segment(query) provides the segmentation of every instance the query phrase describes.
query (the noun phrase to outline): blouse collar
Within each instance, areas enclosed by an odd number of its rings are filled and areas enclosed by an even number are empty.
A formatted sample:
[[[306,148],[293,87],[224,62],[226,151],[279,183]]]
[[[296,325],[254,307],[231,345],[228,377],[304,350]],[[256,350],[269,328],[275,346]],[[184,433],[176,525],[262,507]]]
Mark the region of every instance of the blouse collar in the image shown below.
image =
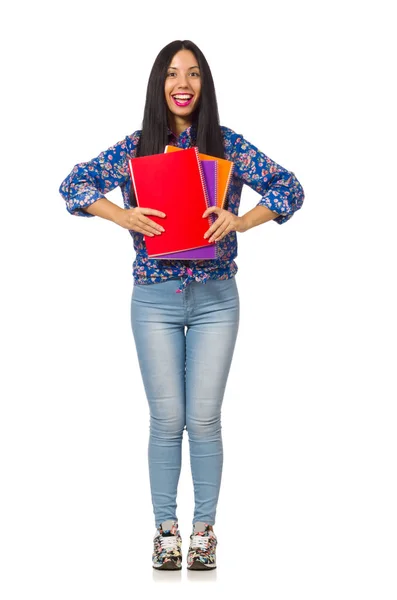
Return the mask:
[[[171,136],[180,141],[187,141],[192,142],[194,141],[196,137],[197,129],[194,123],[193,124],[183,131],[181,132],[179,136],[177,136],[168,126],[167,130],[168,136]]]

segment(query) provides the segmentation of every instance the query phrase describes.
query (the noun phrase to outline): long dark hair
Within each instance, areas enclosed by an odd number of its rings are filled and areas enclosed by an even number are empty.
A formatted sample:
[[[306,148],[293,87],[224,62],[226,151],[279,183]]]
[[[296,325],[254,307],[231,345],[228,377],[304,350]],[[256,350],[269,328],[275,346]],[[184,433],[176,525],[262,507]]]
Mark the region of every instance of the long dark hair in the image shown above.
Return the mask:
[[[142,156],[164,152],[164,148],[168,142],[168,132],[167,106],[165,98],[164,89],[167,71],[172,59],[178,51],[185,49],[189,50],[194,54],[199,66],[201,78],[201,93],[198,107],[192,117],[192,123],[196,132],[194,143],[198,148],[200,152],[224,159],[224,148],[214,84],[210,68],[205,57],[199,48],[192,42],[188,40],[175,40],[163,48],[158,55],[153,65],[149,78],[141,133],[136,156]]]

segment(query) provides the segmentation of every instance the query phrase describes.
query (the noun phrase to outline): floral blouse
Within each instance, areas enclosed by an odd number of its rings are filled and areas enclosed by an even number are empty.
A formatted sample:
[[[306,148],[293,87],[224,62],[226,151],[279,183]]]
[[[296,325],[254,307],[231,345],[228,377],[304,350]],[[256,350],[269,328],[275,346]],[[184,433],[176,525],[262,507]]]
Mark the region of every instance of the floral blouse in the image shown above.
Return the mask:
[[[261,195],[258,205],[263,205],[280,215],[273,220],[282,225],[301,207],[304,199],[304,190],[294,174],[273,161],[243,137],[227,127],[221,126],[226,159],[234,162],[233,174],[230,183],[225,206],[237,216],[239,207],[243,184],[246,184]],[[125,210],[138,205],[130,203],[131,180],[128,167],[128,159],[135,156],[141,130],[138,130],[104,151],[90,161],[76,164],[60,186],[59,191],[66,203],[66,209],[70,214],[89,218],[95,216],[82,210],[120,185]],[[190,260],[160,259],[148,258],[144,234],[129,229],[136,254],[132,267],[134,284],[149,284],[161,282],[171,279],[182,279],[177,293],[183,292],[187,285],[194,280],[205,284],[208,279],[229,279],[237,273],[238,268],[235,259],[237,255],[237,236],[235,231],[231,231],[217,243],[218,251],[218,258],[213,260]],[[169,128],[169,144],[185,149],[194,145],[195,133],[193,124],[177,137]]]

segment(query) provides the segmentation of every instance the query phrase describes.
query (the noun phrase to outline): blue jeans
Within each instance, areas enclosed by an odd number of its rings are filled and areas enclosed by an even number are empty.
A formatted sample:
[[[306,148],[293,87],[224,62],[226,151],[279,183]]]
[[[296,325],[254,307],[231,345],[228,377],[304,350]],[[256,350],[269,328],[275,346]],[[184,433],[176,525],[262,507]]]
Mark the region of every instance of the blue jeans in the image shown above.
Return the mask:
[[[211,525],[215,523],[216,510],[220,488],[223,462],[223,449],[221,431],[221,408],[238,332],[240,303],[236,281],[235,276],[226,280],[209,280],[204,284],[193,280],[181,294],[176,293],[180,280],[174,279],[152,284],[134,284],[131,302],[131,323],[142,377],[150,412],[150,428],[148,452],[150,486],[156,528],[167,519],[177,520],[176,509],[177,488],[181,469],[182,441],[184,428],[188,433],[191,469],[194,491],[195,508],[192,522],[203,521]]]

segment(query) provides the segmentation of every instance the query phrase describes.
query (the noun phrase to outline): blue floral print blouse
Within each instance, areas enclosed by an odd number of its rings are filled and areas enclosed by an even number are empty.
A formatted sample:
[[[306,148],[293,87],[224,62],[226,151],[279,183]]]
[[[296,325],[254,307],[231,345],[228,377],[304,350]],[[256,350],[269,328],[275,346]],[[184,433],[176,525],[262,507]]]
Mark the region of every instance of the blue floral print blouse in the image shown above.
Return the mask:
[[[225,206],[237,216],[238,212],[243,184],[246,184],[261,195],[258,205],[262,205],[279,214],[273,221],[283,225],[301,207],[304,199],[304,190],[294,174],[273,161],[241,135],[226,127],[221,126],[226,158],[234,163],[234,167]],[[135,156],[141,130],[137,130],[90,161],[76,164],[60,186],[59,191],[66,203],[66,210],[73,215],[87,217],[95,216],[82,210],[120,185],[125,210],[134,207],[130,203],[131,180],[128,167],[128,159]],[[237,233],[231,230],[224,238],[217,242],[218,250],[218,258],[214,260],[182,260],[149,258],[143,234],[130,229],[136,256],[132,266],[134,284],[149,284],[161,282],[171,279],[182,279],[177,292],[180,293],[194,280],[205,284],[208,279],[229,279],[237,273],[238,268],[235,259],[237,255]],[[169,144],[185,149],[193,146],[196,132],[193,124],[177,136],[169,129]]]

